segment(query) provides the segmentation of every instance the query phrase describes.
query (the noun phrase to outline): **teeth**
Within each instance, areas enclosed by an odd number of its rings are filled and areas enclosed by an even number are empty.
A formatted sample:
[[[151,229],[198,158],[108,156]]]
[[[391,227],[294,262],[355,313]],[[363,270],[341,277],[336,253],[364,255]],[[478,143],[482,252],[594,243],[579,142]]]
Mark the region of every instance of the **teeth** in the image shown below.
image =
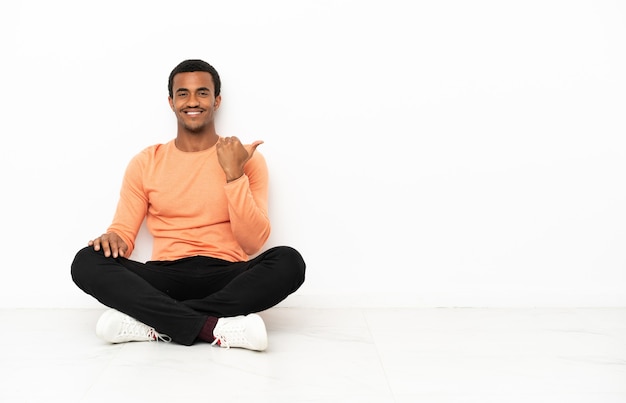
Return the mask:
[[[185,112],[189,115],[196,115],[200,114],[200,112]]]

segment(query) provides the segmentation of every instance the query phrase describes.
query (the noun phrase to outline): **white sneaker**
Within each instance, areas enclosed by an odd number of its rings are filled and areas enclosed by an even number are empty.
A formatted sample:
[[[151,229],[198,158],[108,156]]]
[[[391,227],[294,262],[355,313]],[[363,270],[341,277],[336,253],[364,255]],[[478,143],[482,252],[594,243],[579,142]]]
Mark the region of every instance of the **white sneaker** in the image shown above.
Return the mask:
[[[168,342],[172,340],[169,336],[159,334],[155,329],[144,324],[131,317],[116,310],[111,309],[103,313],[97,323],[96,328],[96,335],[102,339],[111,343],[121,343],[133,341],[163,341]]]
[[[236,347],[259,351],[264,351],[267,347],[267,335],[265,325],[261,317],[256,314],[250,314],[245,316],[239,316],[219,319],[213,332],[215,340],[212,344],[227,348]]]

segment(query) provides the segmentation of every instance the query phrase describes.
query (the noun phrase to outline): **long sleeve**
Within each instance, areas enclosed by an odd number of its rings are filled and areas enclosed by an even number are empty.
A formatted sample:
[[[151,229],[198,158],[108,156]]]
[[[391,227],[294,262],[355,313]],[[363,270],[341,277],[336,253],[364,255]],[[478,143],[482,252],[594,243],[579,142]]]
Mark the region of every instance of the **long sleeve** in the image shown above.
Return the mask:
[[[247,254],[251,255],[259,251],[267,240],[270,234],[270,222],[268,216],[268,173],[265,161],[261,154],[255,153],[244,169],[245,174],[240,178],[225,185],[231,228],[236,240]]]
[[[120,196],[114,218],[107,231],[111,231],[117,233],[128,246],[128,250],[125,256],[130,256],[134,249],[136,236],[147,212],[148,200],[143,190],[142,181],[142,159],[140,155],[131,160],[125,172],[120,192]]]

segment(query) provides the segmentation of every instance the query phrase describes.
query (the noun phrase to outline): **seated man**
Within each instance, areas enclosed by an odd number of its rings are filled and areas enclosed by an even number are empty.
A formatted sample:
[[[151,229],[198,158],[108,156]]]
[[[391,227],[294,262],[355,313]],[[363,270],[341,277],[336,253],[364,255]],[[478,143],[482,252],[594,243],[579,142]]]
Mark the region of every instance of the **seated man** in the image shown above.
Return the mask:
[[[187,346],[200,340],[226,347],[238,347],[261,351],[267,347],[267,335],[263,320],[256,313],[274,306],[300,287],[305,278],[305,261],[295,249],[285,246],[275,247],[249,258],[260,251],[271,233],[268,215],[268,172],[264,158],[256,149],[262,141],[245,146],[235,137],[221,137],[216,133],[215,116],[221,102],[219,74],[212,66],[201,60],[185,60],[173,69],[168,81],[169,103],[177,119],[177,136],[172,141],[147,147],[131,160],[126,170],[114,219],[107,231],[78,252],[71,266],[72,279],[81,289],[112,309],[105,312],[96,325],[96,335],[111,343],[154,340],[170,340]],[[152,259],[145,263],[130,260],[137,234],[144,219],[154,239]]]

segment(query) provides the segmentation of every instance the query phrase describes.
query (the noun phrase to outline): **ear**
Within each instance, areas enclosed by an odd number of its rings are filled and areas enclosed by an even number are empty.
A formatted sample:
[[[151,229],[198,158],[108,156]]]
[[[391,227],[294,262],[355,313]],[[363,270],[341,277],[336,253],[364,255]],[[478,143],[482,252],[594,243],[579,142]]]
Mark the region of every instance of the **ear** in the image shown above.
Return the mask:
[[[172,97],[169,97],[168,95],[168,100],[170,107],[173,110],[171,111],[175,111],[174,105]]]
[[[216,110],[219,109],[219,108],[221,104],[221,95],[218,95],[215,99],[214,105],[214,109]]]

